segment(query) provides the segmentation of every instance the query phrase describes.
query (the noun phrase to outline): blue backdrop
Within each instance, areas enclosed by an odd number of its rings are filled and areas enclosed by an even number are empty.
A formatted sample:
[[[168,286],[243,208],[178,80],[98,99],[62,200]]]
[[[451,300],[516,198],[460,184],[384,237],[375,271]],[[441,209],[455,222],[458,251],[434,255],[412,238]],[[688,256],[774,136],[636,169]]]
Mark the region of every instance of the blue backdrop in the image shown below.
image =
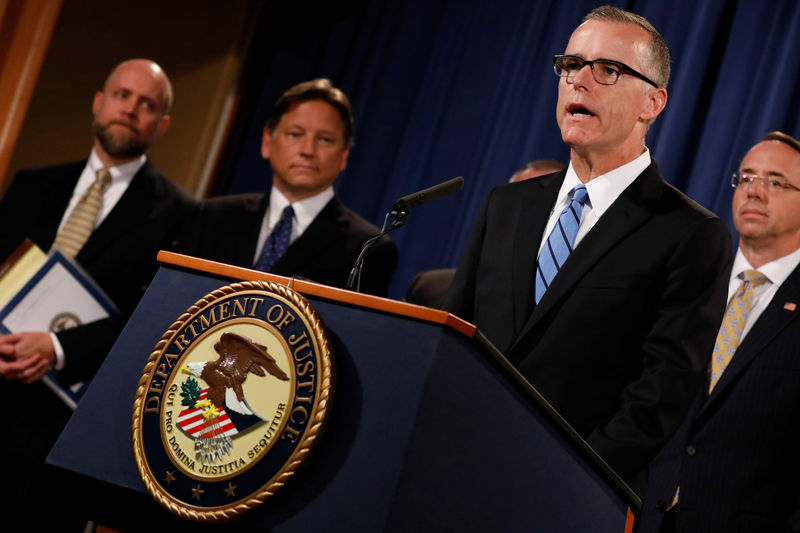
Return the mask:
[[[400,262],[389,295],[400,299],[416,271],[456,265],[476,212],[487,192],[528,161],[537,158],[568,159],[568,148],[562,144],[555,117],[557,79],[552,70],[551,55],[562,52],[572,31],[597,0],[507,0],[390,0],[334,5],[321,10],[283,5],[264,9],[237,124],[218,185],[218,194],[262,190],[270,184],[269,165],[259,157],[261,131],[274,101],[289,86],[312,77],[328,77],[350,97],[354,107],[356,145],[335,188],[346,204],[379,226],[396,198],[459,175],[466,179],[462,192],[412,211],[407,226],[391,234],[400,248]],[[645,16],[662,32],[672,51],[673,72],[666,111],[653,124],[646,140],[666,179],[730,223],[730,176],[747,149],[769,131],[778,129],[793,135],[800,135],[800,60],[800,2],[743,0],[641,0],[610,3]]]

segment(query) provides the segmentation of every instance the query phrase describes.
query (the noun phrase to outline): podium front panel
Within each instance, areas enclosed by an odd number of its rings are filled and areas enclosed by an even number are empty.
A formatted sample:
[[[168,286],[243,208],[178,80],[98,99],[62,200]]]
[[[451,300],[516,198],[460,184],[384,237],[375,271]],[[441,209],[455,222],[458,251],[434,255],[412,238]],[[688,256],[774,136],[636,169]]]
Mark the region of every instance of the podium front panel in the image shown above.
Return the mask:
[[[267,531],[405,531],[423,529],[530,531],[625,531],[626,506],[593,469],[484,355],[473,340],[440,325],[329,300],[309,297],[332,337],[335,372],[334,398],[327,429],[303,468],[274,496],[230,526],[216,526],[214,530],[250,528]],[[98,516],[119,520],[109,526],[138,528],[172,519],[146,496],[135,466],[131,442],[131,413],[136,386],[148,357],[166,329],[197,300],[233,280],[167,266],[162,266],[50,455],[47,463],[100,484],[85,499],[87,507],[98,506]],[[104,486],[132,494],[123,501]],[[129,501],[140,506],[132,512]],[[587,520],[596,525],[586,530]]]

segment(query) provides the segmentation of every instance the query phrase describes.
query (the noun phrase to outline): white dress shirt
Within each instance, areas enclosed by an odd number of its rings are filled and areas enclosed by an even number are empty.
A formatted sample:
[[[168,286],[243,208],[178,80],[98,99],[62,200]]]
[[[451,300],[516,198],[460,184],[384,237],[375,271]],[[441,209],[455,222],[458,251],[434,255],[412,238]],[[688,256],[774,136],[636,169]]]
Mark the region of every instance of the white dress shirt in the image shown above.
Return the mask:
[[[649,149],[645,149],[641,155],[629,162],[589,181],[586,185],[588,200],[583,209],[581,220],[573,248],[577,246],[584,237],[619,196],[651,163]],[[540,253],[563,210],[570,203],[570,193],[574,187],[582,183],[576,173],[570,161],[565,178],[559,191],[556,202],[551,212],[543,235],[540,241]]]
[[[754,288],[751,300],[751,310],[740,338],[740,343],[747,334],[776,294],[780,286],[800,262],[800,248],[794,252],[761,266],[757,270],[768,278],[768,282]],[[753,268],[739,248],[736,255],[732,269],[729,284],[728,298],[729,302],[743,281],[738,277],[740,273]]]

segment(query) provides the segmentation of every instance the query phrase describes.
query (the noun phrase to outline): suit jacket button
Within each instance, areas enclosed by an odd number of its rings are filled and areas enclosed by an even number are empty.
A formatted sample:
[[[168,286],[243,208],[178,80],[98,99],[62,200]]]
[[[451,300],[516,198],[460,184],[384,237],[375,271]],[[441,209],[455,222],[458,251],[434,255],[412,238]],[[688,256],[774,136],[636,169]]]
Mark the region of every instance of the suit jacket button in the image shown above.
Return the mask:
[[[692,445],[688,445],[686,448],[686,453],[690,456],[694,456],[697,452],[696,448]]]
[[[665,502],[661,500],[660,500],[655,504],[656,509],[660,512],[664,512],[667,510],[667,506]]]

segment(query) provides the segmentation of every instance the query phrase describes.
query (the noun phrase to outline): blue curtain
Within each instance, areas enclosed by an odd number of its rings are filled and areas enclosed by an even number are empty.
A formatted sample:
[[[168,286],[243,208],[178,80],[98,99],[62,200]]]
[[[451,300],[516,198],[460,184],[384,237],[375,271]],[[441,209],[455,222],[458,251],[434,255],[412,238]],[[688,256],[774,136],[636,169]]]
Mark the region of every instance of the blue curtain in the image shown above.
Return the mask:
[[[389,0],[330,7],[324,14],[289,6],[271,11],[255,47],[260,53],[255,86],[243,104],[237,131],[217,194],[262,190],[270,184],[269,165],[259,155],[261,130],[274,101],[289,85],[315,77],[328,77],[348,94],[354,104],[356,145],[335,188],[346,204],[379,226],[396,198],[461,174],[466,181],[463,191],[410,212],[408,225],[392,234],[402,254],[389,295],[400,299],[415,272],[456,265],[476,212],[490,188],[506,181],[517,168],[536,158],[569,159],[555,120],[557,79],[552,70],[551,55],[562,52],[583,15],[599,3],[595,0],[553,1],[494,0]],[[769,131],[779,129],[793,135],[800,134],[799,89],[800,3],[790,0],[772,2],[708,0],[679,1],[643,0],[610,3],[644,15],[662,32],[672,52],[673,70],[666,110],[653,125],[646,140],[666,179],[730,223],[730,175],[747,149]]]

